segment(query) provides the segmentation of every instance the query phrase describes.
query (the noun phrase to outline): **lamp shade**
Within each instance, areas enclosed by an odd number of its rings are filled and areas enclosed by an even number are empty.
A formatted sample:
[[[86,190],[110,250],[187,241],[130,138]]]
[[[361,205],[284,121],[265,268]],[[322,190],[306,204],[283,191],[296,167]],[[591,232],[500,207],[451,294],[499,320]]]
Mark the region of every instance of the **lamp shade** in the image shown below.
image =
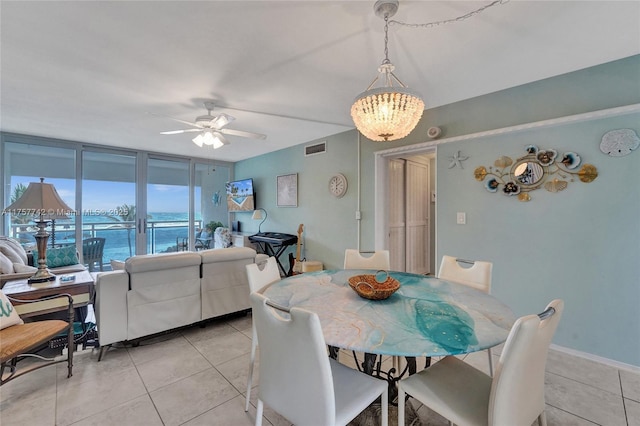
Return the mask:
[[[65,218],[74,210],[62,200],[53,184],[45,183],[42,177],[40,182],[31,182],[20,198],[10,205],[5,208],[5,210],[14,213],[53,218]]]
[[[40,178],[40,182],[31,182],[20,198],[4,209],[12,214],[20,214],[40,217],[36,222],[38,230],[34,236],[36,240],[38,255],[38,269],[32,277],[28,279],[28,283],[39,283],[53,281],[57,278],[48,270],[46,260],[46,248],[49,235],[46,231],[46,221],[51,219],[64,218],[73,211],[61,198],[52,184],[44,183],[44,178]]]
[[[253,214],[252,215],[252,219],[255,220],[259,220],[263,219],[262,212],[261,210],[254,210]]]
[[[382,87],[365,91],[357,96],[351,109],[351,115],[357,129],[366,137],[374,141],[391,141],[406,137],[415,127],[422,116],[425,104],[419,96],[405,87]]]

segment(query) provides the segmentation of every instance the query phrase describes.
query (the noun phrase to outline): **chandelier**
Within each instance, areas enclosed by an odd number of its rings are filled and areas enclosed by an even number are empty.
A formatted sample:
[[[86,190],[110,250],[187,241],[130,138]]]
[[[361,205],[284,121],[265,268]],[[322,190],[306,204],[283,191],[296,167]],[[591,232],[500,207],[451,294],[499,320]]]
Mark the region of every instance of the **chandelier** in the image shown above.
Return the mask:
[[[219,132],[212,130],[205,130],[194,138],[192,140],[197,146],[201,147],[204,145],[212,146],[214,150],[215,149],[220,148],[225,145],[229,143],[225,137]]]
[[[357,129],[366,137],[374,141],[392,141],[406,137],[417,125],[424,110],[424,102],[416,92],[411,90],[399,80],[393,72],[395,68],[388,58],[388,19],[395,14],[398,8],[398,0],[380,0],[375,3],[374,8],[376,15],[383,18],[385,22],[384,33],[385,33],[384,44],[385,58],[378,69],[379,74],[373,81],[366,90],[357,96],[351,108],[351,115]],[[383,87],[373,87],[379,80],[383,83]]]

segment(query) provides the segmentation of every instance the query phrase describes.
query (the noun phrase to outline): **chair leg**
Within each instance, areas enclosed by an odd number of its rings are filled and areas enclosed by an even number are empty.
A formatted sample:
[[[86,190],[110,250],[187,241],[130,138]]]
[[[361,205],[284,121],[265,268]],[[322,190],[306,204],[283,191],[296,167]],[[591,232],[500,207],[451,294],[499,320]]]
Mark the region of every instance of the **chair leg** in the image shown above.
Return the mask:
[[[262,424],[263,410],[263,404],[262,400],[258,399],[256,414],[256,417],[255,426],[261,426]]]
[[[489,373],[490,377],[493,377],[494,373],[493,360],[491,348],[490,347],[487,351],[488,355],[489,369]]]
[[[256,348],[255,340],[252,340],[251,352],[250,361],[249,371],[247,383],[246,399],[245,406],[245,412],[247,412],[249,408],[253,374],[255,360],[255,356]]]
[[[405,393],[403,388],[400,382],[398,384],[398,397],[397,401],[398,419],[398,426],[405,426]]]
[[[547,426],[546,415],[545,411],[543,411],[538,417],[538,425],[541,426]]]
[[[100,346],[100,350],[98,358],[98,362],[102,360],[103,356],[106,352],[107,349],[109,345],[105,346]]]
[[[388,426],[388,406],[389,392],[388,387],[386,387],[381,397],[381,410],[382,408],[381,415],[382,415],[381,424],[383,426]]]

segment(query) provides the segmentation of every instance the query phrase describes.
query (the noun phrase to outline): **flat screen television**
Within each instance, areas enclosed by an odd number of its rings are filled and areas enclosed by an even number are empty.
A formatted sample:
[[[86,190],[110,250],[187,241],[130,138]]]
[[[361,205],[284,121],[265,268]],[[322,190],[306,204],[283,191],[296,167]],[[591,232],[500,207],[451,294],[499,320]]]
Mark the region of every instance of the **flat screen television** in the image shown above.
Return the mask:
[[[226,193],[227,207],[229,212],[247,211],[251,211],[255,210],[255,196],[252,178],[228,182],[226,184]]]

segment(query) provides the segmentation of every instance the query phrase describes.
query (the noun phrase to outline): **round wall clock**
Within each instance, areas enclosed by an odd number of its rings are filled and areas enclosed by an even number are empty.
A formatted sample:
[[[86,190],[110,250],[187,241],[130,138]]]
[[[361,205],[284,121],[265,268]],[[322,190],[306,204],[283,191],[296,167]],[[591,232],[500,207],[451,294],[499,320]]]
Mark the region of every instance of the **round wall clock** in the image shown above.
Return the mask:
[[[337,173],[330,178],[329,183],[329,192],[337,198],[343,197],[347,191],[348,184],[345,176],[339,173]]]

